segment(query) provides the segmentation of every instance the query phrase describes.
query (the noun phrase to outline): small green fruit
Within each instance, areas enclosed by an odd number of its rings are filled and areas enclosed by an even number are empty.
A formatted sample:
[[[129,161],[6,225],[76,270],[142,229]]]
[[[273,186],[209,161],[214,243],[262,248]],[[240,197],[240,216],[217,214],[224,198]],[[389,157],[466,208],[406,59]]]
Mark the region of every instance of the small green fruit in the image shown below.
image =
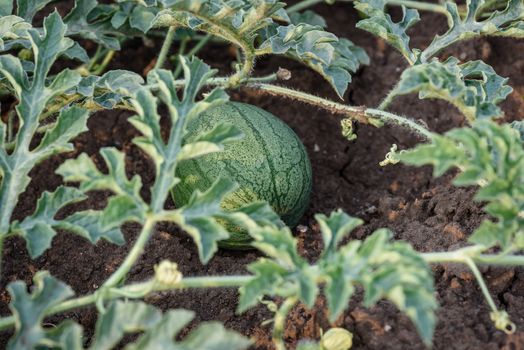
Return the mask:
[[[182,181],[171,190],[175,203],[179,206],[186,204],[194,190],[206,191],[218,177],[227,177],[239,183],[238,189],[226,197],[222,204],[224,210],[233,210],[256,201],[267,201],[280,216],[284,222],[290,226],[297,225],[308,204],[312,185],[311,166],[305,148],[295,133],[283,122],[271,114],[255,106],[241,103],[230,102],[214,108],[203,113],[188,125],[185,141],[189,142],[204,132],[211,131],[218,123],[228,123],[234,125],[244,133],[244,138],[226,145],[224,151],[181,162],[178,166],[177,175]],[[221,247],[236,249],[249,248],[250,236],[245,232],[230,227],[231,239],[219,242]]]

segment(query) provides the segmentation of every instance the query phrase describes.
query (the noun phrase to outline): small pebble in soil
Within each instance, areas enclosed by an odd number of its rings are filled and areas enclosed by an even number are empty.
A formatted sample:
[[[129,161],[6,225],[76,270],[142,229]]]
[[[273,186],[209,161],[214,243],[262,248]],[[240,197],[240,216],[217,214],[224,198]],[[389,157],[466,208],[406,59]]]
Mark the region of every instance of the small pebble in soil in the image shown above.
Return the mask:
[[[369,214],[373,214],[377,213],[378,210],[376,206],[372,205],[368,207],[364,210],[364,213]]]
[[[298,225],[297,228],[296,228],[299,233],[303,233],[302,234],[307,232],[308,231],[308,227],[303,225]]]

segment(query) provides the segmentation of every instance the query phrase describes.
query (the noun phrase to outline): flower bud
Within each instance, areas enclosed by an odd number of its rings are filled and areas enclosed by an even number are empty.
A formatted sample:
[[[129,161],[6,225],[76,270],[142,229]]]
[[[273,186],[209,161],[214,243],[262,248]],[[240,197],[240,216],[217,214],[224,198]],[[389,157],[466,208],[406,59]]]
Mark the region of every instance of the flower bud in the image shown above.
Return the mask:
[[[182,280],[182,273],[178,269],[178,264],[174,263],[167,260],[163,260],[159,264],[155,266],[155,278],[157,282],[163,285],[170,286],[174,286]]]
[[[322,350],[347,350],[351,348],[352,344],[352,339],[353,335],[345,329],[341,328],[332,328],[322,335],[320,344]]]

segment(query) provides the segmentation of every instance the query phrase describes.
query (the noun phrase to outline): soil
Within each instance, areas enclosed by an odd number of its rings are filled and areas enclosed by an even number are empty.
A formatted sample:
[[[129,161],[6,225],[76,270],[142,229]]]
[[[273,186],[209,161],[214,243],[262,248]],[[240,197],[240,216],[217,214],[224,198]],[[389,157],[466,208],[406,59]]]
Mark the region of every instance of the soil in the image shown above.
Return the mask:
[[[377,228],[386,227],[395,232],[395,238],[407,241],[420,251],[445,251],[466,245],[467,238],[485,216],[481,205],[473,200],[475,189],[452,187],[453,171],[434,179],[430,167],[417,168],[400,165],[382,167],[378,165],[394,142],[401,148],[411,147],[419,141],[414,135],[395,127],[375,128],[359,124],[357,141],[349,142],[340,135],[340,117],[309,106],[242,90],[229,92],[232,99],[257,105],[280,117],[294,129],[306,146],[313,166],[314,182],[311,204],[300,224],[308,229],[294,229],[303,255],[313,262],[322,248],[320,232],[313,219],[314,213],[328,213],[337,207],[364,219],[365,224],[351,234],[351,239],[363,239]],[[490,290],[499,307],[506,309],[517,326],[517,332],[510,336],[495,329],[489,317],[489,309],[471,273],[461,266],[439,265],[433,267],[439,307],[434,349],[524,349],[524,268],[487,268],[483,270]],[[7,316],[9,296],[4,287],[13,280],[23,280],[30,285],[34,272],[48,269],[53,275],[69,284],[80,295],[93,292],[123,260],[139,229],[137,224],[127,224],[124,228],[127,245],[119,247],[103,242],[93,246],[82,238],[64,232],[56,236],[51,249],[34,261],[28,257],[24,241],[13,237],[5,243],[0,295],[0,313]],[[18,203],[14,219],[21,219],[35,210],[35,200],[46,190],[51,191],[63,182],[53,171],[67,158],[86,152],[100,164],[99,148],[110,146],[125,150],[128,174],[140,174],[145,184],[144,197],[153,180],[150,164],[130,141],[137,133],[127,121],[128,112],[109,111],[96,113],[89,121],[89,131],[74,139],[75,151],[45,161],[31,172],[31,184]],[[359,16],[347,5],[316,5],[315,10],[326,18],[331,31],[342,37],[346,37],[365,48],[372,63],[355,74],[345,100],[354,105],[376,106],[394,84],[406,65],[400,55],[380,40],[354,28]],[[191,239],[173,225],[163,224],[158,226],[142,257],[130,272],[130,281],[145,280],[153,274],[153,265],[164,259],[176,261],[185,276],[246,273],[246,265],[260,256],[254,251],[220,251],[205,267],[201,264]],[[208,289],[154,294],[146,300],[163,309],[184,308],[196,311],[195,324],[203,321],[216,320],[256,340],[255,349],[271,349],[270,327],[261,324],[272,316],[263,305],[240,315],[235,314],[238,295],[235,289]],[[354,333],[354,349],[425,349],[411,321],[386,300],[369,309],[361,307],[362,293],[358,292],[352,300],[347,310],[334,325],[345,328]],[[489,38],[461,43],[442,53],[442,58],[452,54],[462,60],[483,59],[501,75],[508,77],[514,91],[502,105],[507,121],[524,117],[524,56],[515,53],[524,52],[524,41]],[[444,132],[465,122],[459,113],[448,104],[432,100],[419,101],[416,95],[398,98],[391,108],[394,112],[424,121],[432,131]],[[333,99],[338,99],[329,86],[317,74],[295,62],[281,58],[262,58],[257,64],[257,74],[268,74],[280,67],[290,69],[293,78],[285,85]],[[299,339],[319,337],[320,330],[329,328],[323,299],[319,298],[313,311],[298,305],[289,316],[285,334],[285,342],[293,349]],[[140,39],[126,43],[123,55],[118,53],[110,68],[123,68],[143,74],[144,68],[151,65],[160,47],[145,47]],[[433,36],[447,29],[445,16],[423,12],[421,22],[411,30],[412,46],[422,48],[427,46]],[[225,74],[229,73],[234,51],[212,43],[199,56]],[[83,325],[88,343],[96,321],[96,312],[92,309],[82,309],[46,319],[46,323],[54,324],[64,318],[71,318]],[[107,194],[93,193],[89,199],[74,208],[103,208]],[[0,343],[5,346],[9,333],[0,336]]]

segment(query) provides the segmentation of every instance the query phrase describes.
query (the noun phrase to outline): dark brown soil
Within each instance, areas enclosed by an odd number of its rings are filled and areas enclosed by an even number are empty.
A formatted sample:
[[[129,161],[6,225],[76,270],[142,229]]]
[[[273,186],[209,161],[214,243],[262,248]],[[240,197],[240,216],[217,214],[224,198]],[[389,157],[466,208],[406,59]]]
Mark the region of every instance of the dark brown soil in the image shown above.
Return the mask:
[[[351,234],[351,238],[362,239],[379,227],[388,227],[396,233],[396,238],[408,241],[419,251],[445,251],[465,245],[468,236],[484,217],[481,206],[473,201],[474,189],[455,188],[450,183],[453,173],[432,179],[430,168],[416,168],[398,165],[383,168],[378,165],[393,143],[404,149],[418,143],[416,137],[398,128],[386,127],[378,129],[360,124],[356,142],[349,142],[340,135],[339,117],[305,105],[244,90],[230,92],[232,99],[255,104],[279,116],[291,126],[302,139],[310,155],[314,173],[314,186],[310,207],[300,223],[308,227],[306,233],[296,230],[302,254],[314,261],[321,249],[321,237],[313,218],[313,213],[328,213],[337,207],[364,219],[366,224]],[[518,330],[511,337],[495,329],[489,318],[489,309],[471,273],[460,266],[434,266],[437,297],[440,304],[434,349],[524,349],[524,269],[487,269],[483,271],[493,296],[501,308],[507,309]],[[78,295],[93,292],[123,260],[139,229],[138,224],[125,225],[126,246],[118,247],[105,243],[94,246],[83,239],[67,233],[61,233],[54,239],[52,248],[34,262],[29,258],[23,240],[14,238],[7,241],[4,254],[0,296],[0,312],[7,316],[9,297],[4,288],[9,282],[20,279],[29,283],[36,270],[48,270],[55,276],[71,285]],[[100,112],[89,120],[89,131],[75,140],[76,151],[65,156],[55,157],[36,167],[31,174],[32,182],[17,207],[15,220],[34,211],[36,198],[45,190],[52,190],[61,184],[61,178],[53,172],[63,160],[86,152],[100,162],[98,151],[101,147],[113,146],[126,151],[129,174],[139,173],[147,187],[153,180],[148,162],[130,141],[137,133],[126,120],[129,114],[122,112]],[[396,82],[405,64],[401,57],[381,41],[355,28],[357,14],[346,4],[332,6],[320,5],[314,9],[326,17],[330,30],[364,47],[371,58],[371,64],[355,76],[345,100],[354,105],[375,106]],[[220,251],[206,267],[201,265],[191,239],[171,224],[158,227],[142,258],[132,270],[130,280],[145,280],[153,274],[153,265],[164,259],[176,261],[185,276],[245,273],[245,266],[260,256],[254,252]],[[239,316],[234,314],[238,295],[235,289],[208,289],[156,294],[146,300],[164,309],[185,308],[196,311],[197,321],[218,320],[227,326],[256,339],[255,349],[271,349],[269,326],[260,325],[272,315],[263,307],[255,308]],[[424,349],[412,323],[385,300],[369,310],[360,305],[361,293],[357,293],[344,314],[335,324],[353,332],[355,349]],[[452,54],[463,60],[482,59],[492,65],[499,74],[509,77],[515,91],[503,105],[508,121],[524,117],[524,55],[524,42],[506,39],[482,39],[460,44],[444,52],[443,57]],[[394,112],[422,120],[433,130],[443,132],[464,123],[460,114],[446,103],[435,101],[419,101],[415,95],[398,99],[391,108]],[[322,96],[337,99],[329,86],[315,73],[292,61],[273,57],[257,62],[257,74],[273,73],[280,65],[290,70],[293,77],[287,85]],[[298,305],[289,316],[285,338],[291,347],[301,338],[318,338],[320,329],[330,328],[324,312],[324,301],[319,299],[313,311]],[[127,44],[123,54],[118,54],[111,68],[124,68],[141,73],[153,60],[159,48],[146,48],[139,39]],[[422,49],[434,35],[446,29],[446,18],[435,14],[424,14],[422,22],[412,30],[412,44]],[[202,59],[227,74],[234,51],[211,45],[199,55]],[[87,340],[93,331],[97,314],[91,309],[83,309],[48,319],[51,324],[64,317],[72,318],[84,325]],[[106,195],[94,194],[82,206],[96,209],[104,206]],[[5,333],[1,340],[4,345],[8,337]]]

